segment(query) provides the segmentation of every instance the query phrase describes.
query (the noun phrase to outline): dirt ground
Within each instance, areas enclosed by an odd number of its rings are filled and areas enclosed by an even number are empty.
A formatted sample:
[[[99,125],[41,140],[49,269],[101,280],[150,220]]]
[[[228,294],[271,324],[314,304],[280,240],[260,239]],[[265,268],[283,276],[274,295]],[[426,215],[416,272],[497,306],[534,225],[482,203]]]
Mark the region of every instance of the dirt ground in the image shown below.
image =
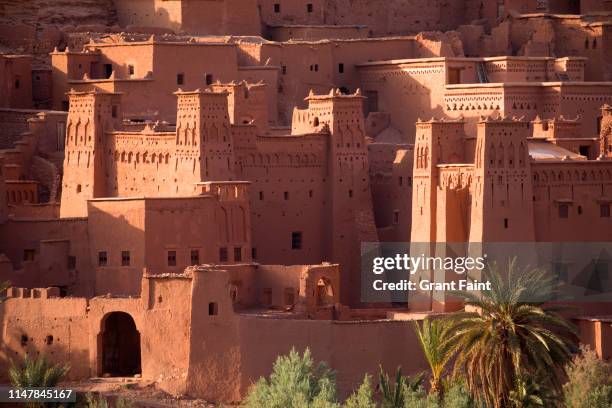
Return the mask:
[[[138,378],[93,378],[85,381],[61,383],[62,387],[74,389],[78,392],[84,394],[89,393],[102,396],[111,401],[113,406],[116,399],[121,397],[127,400],[133,404],[135,408],[164,408],[168,407],[179,408],[191,408],[195,407],[210,408],[231,407],[233,406],[213,404],[206,401],[183,396],[173,396],[155,388],[154,382],[142,380]]]

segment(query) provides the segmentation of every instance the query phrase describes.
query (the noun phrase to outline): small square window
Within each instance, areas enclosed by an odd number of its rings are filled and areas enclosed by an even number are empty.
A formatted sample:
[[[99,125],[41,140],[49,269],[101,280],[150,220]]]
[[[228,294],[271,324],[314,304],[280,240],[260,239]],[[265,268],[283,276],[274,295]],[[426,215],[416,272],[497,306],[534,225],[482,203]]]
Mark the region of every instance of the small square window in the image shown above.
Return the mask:
[[[167,264],[169,267],[173,267],[177,265],[177,255],[176,251],[172,250],[167,252]]]
[[[275,3],[274,6],[274,12],[276,13],[280,13],[280,10],[281,8],[279,3]]]
[[[289,192],[285,191],[284,194],[284,200],[289,200]]]
[[[343,63],[339,63],[338,67],[338,71],[340,74],[344,73],[344,65]]]
[[[504,218],[504,228],[507,229],[509,228],[509,222],[508,218]]]
[[[191,250],[190,254],[191,264],[192,265],[199,265],[200,263],[200,261],[199,250],[195,249],[196,250]]]
[[[205,77],[205,81],[206,85],[211,85],[213,82],[213,75],[211,74],[206,74]]]
[[[558,207],[559,218],[563,218],[564,219],[568,218],[569,212],[569,206],[566,204],[560,204]]]
[[[284,65],[282,67],[282,74],[285,75],[287,74],[287,67],[288,66]]]
[[[251,256],[253,260],[256,260],[257,258],[257,248],[253,247],[252,246],[251,252]]]
[[[399,224],[400,214],[399,210],[394,210],[393,217],[393,222],[396,226],[397,225]]]
[[[178,75],[177,73],[177,85],[184,85],[184,75],[183,73],[179,73]]]
[[[295,290],[292,288],[285,288],[284,293],[284,305],[287,306],[293,306],[295,303]]]
[[[272,289],[270,288],[264,288],[262,293],[262,297],[261,302],[264,306],[268,306],[268,307],[272,305]]]
[[[98,266],[107,266],[108,261],[107,256],[107,252],[105,251],[102,251],[98,252]]]
[[[398,180],[399,186],[402,186],[403,184],[403,178],[401,175]]]
[[[309,190],[309,198],[313,198],[313,190]]]
[[[121,254],[122,262],[121,260],[121,265],[124,266],[130,266],[130,260],[131,262],[130,256],[130,252],[128,251],[122,251]]]
[[[133,65],[129,65],[128,67],[129,75],[132,76],[135,74],[135,69]]]
[[[302,248],[302,232],[292,232],[292,237],[291,242],[293,251],[294,250],[298,250]]]
[[[23,260],[26,261],[34,261],[35,257],[35,250],[33,249],[24,249],[23,256]]]
[[[312,3],[308,3],[307,6],[307,11],[308,13],[312,13],[314,9],[313,5]]]
[[[241,262],[242,260],[242,248],[240,247],[235,247],[234,250],[234,261],[237,262]]]
[[[214,316],[218,315],[218,304],[215,302],[210,302],[208,306],[208,312],[209,316]]]
[[[349,198],[352,198],[353,196],[353,190],[349,190],[348,193]]]
[[[73,270],[76,269],[76,257],[74,256],[68,256],[67,263],[67,267],[69,270]]]
[[[228,260],[228,249],[225,247],[223,247],[219,249],[219,261],[222,262],[227,262]]]
[[[608,203],[604,204],[601,204],[600,207],[600,217],[605,218],[610,218],[610,204]]]
[[[118,114],[118,107],[115,105],[113,105],[111,109],[111,116],[114,118],[116,118]]]
[[[264,200],[264,193],[265,192],[261,191],[259,193],[259,200]]]
[[[21,79],[17,78],[15,80],[15,89],[19,89],[20,87],[20,80]]]

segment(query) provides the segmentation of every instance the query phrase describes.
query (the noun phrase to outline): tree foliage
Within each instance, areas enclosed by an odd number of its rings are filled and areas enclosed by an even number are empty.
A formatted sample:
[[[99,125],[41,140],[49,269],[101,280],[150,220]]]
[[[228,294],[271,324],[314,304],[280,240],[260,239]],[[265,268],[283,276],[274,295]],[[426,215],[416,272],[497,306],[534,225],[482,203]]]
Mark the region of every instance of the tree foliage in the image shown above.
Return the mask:
[[[606,408],[612,407],[612,365],[601,360],[597,357],[596,353],[587,347],[583,347],[580,354],[573,359],[573,364],[568,365],[567,372],[568,380],[564,387],[564,397],[565,403],[568,408]]]
[[[55,387],[67,374],[69,370],[69,365],[60,366],[48,363],[44,357],[33,359],[26,354],[22,362],[18,364],[11,360],[11,365],[8,372],[9,379],[13,387],[22,388],[45,387]],[[25,405],[29,407],[39,407],[44,404],[33,402]]]
[[[545,306],[544,302],[557,288],[555,280],[541,269],[518,269],[515,258],[508,262],[504,278],[495,264],[490,265],[489,269],[484,271],[485,279],[491,281],[491,290],[477,294],[464,292],[460,294],[465,300],[466,305],[475,307],[479,313],[459,313],[455,315],[452,339],[457,355],[454,370],[455,375],[462,375],[471,393],[488,406],[511,407],[510,394],[525,375],[541,372],[548,373],[545,385],[558,392],[561,390],[563,374],[567,363],[571,361],[571,351],[576,334],[575,327],[558,315],[556,310]]]
[[[243,404],[247,408],[258,408],[262,407],[273,408],[339,408],[336,398],[335,375],[323,362],[315,366],[309,349],[306,349],[302,357],[294,348],[288,355],[278,357],[273,367],[273,372],[268,379],[261,378],[251,388]]]
[[[366,374],[362,383],[358,389],[348,398],[344,405],[344,408],[377,408],[377,405],[373,398],[374,398],[374,393],[372,385],[372,379],[370,375]]]
[[[442,379],[448,363],[453,358],[453,345],[450,340],[449,331],[451,327],[451,322],[445,319],[426,319],[423,320],[422,325],[415,321],[413,324],[421,348],[431,371],[430,386],[430,393],[435,394],[441,394],[442,388]]]

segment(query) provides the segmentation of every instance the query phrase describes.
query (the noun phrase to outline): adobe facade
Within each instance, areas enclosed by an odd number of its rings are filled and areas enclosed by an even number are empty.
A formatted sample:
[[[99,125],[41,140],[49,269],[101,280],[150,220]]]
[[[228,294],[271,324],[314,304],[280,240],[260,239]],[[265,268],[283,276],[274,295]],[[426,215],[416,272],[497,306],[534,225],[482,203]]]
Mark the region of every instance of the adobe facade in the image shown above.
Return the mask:
[[[326,260],[355,265],[342,271],[346,290],[342,295],[343,302],[358,303],[359,282],[353,255],[362,241],[376,241],[368,173],[368,161],[362,107],[364,98],[360,94],[344,95],[333,89],[329,95],[309,95],[307,110],[295,110],[292,129],[286,133],[260,134],[253,118],[245,123],[231,123],[251,107],[256,118],[257,105],[265,107],[265,101],[237,98],[246,85],[216,86],[204,91],[177,92],[177,126],[125,124],[119,120],[122,110],[121,95],[95,92],[70,94],[70,109],[68,118],[60,217],[86,217],[88,200],[109,197],[163,197],[196,195],[201,193],[201,183],[219,180],[243,180],[251,183],[250,207],[241,207],[240,224],[244,234],[252,232],[246,221],[252,219],[252,229],[257,245],[242,240],[246,259],[252,256],[261,261],[317,263]]]
[[[55,362],[71,362],[71,378],[138,375],[172,394],[186,394],[220,402],[238,402],[255,379],[270,372],[273,360],[293,347],[312,349],[315,359],[327,361],[337,372],[341,397],[381,366],[389,372],[401,364],[408,375],[425,368],[409,321],[463,307],[442,293],[420,293],[397,304],[364,302],[361,296],[361,244],[382,242],[469,243],[610,242],[612,191],[612,92],[608,3],[601,1],[441,1],[247,0],[123,0],[62,5],[55,21],[38,1],[30,0],[9,10],[14,20],[0,22],[0,67],[0,209],[0,281],[9,280],[8,300],[1,304],[0,367],[16,356],[41,352]],[[610,304],[589,296],[572,318],[579,323],[581,341],[591,345],[601,358],[611,358]],[[444,283],[458,277],[427,269],[416,276]],[[604,270],[594,271],[604,281]]]

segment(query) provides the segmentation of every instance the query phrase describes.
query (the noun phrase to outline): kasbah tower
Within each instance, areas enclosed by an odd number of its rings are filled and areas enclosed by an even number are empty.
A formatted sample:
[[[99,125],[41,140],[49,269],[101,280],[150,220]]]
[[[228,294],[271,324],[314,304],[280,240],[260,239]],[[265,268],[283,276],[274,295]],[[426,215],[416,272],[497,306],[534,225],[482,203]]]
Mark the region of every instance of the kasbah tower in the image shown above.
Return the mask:
[[[427,367],[411,322],[455,312],[464,306],[449,294],[429,290],[376,301],[367,297],[368,267],[362,259],[362,246],[383,248],[391,242],[433,257],[480,255],[489,244],[603,247],[612,240],[612,3],[605,1],[454,0],[450,2],[415,0],[215,0],[83,0],[53,5],[37,0],[0,5],[0,281],[10,282],[0,307],[0,375],[17,358],[43,355],[52,363],[70,363],[69,380],[80,382],[99,377],[135,377],[161,391],[222,403],[239,403],[259,377],[268,375],[276,356],[309,348],[317,361],[327,361],[336,372],[339,397],[344,398],[369,374],[402,366],[404,374],[416,374]],[[581,293],[570,317],[579,329],[579,339],[605,360],[612,357],[609,257],[599,254],[590,270],[573,271],[579,260],[567,256],[552,269]],[[408,279],[443,283],[459,279],[454,272],[424,268]]]

